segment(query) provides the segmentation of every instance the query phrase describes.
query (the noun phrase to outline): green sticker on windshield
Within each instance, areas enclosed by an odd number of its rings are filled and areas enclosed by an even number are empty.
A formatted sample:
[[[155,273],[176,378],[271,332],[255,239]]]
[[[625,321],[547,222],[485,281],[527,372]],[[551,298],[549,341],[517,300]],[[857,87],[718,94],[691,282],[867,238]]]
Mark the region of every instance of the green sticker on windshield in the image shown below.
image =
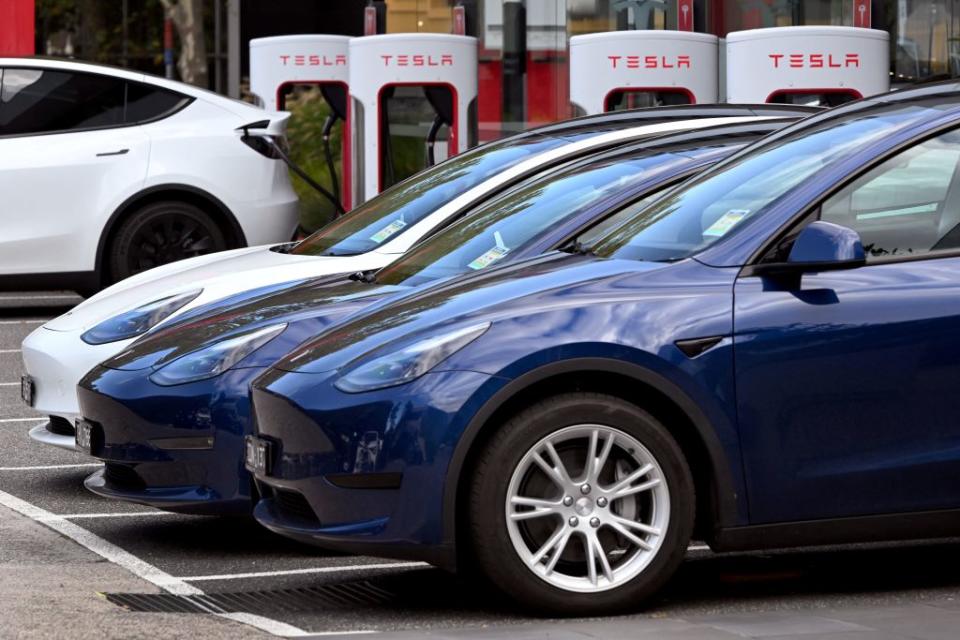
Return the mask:
[[[504,257],[509,252],[509,248],[496,246],[484,253],[468,264],[469,268],[476,270],[482,269],[488,266],[492,263]]]
[[[726,213],[717,220],[708,228],[703,232],[703,236],[717,237],[721,237],[727,233],[738,223],[742,220],[749,214],[749,210],[743,209],[738,210],[731,210]]]
[[[370,240],[378,244],[383,242],[398,232],[406,226],[407,226],[403,220],[399,219],[394,221],[370,237]]]

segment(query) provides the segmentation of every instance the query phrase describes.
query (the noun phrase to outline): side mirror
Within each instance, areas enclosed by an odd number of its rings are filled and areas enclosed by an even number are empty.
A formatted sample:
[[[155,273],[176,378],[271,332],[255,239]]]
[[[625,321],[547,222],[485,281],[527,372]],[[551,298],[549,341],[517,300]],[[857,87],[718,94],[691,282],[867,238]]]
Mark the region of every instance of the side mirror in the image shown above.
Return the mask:
[[[852,229],[824,221],[814,221],[804,228],[796,238],[786,262],[755,265],[754,271],[755,275],[796,274],[857,268],[866,264],[866,257],[859,234]]]

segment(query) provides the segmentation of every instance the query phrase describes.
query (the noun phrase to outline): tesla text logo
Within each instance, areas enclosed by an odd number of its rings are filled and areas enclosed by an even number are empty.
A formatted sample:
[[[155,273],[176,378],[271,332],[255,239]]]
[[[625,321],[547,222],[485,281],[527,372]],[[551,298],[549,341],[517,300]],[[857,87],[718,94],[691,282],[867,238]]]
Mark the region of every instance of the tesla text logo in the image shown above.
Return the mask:
[[[402,55],[380,55],[385,67],[393,66],[402,67],[434,67],[453,66],[454,62],[454,58],[452,54],[428,55],[413,54],[409,55],[404,54]]]
[[[280,55],[279,57],[283,66],[299,66],[322,67],[347,66],[347,55],[339,54],[334,56],[320,55]]]
[[[812,69],[823,68],[860,68],[860,55],[856,53],[838,54],[797,54],[767,54],[773,63],[773,68],[808,68]]]
[[[689,55],[678,55],[674,56],[658,55],[649,55],[645,56],[631,55],[624,56],[616,55],[607,56],[610,61],[612,68],[642,69],[672,69],[691,68],[691,59]]]

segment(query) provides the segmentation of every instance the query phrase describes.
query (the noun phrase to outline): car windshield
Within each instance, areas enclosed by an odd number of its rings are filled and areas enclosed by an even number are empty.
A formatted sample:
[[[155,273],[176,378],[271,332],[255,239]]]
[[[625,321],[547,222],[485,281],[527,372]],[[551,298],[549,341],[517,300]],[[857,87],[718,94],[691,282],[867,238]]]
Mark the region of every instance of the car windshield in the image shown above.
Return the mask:
[[[441,207],[487,179],[539,153],[567,144],[567,139],[533,136],[520,140],[506,140],[481,146],[424,171],[392,187],[311,235],[291,249],[290,253],[298,255],[331,256],[356,255],[374,250],[396,237]]]
[[[623,192],[655,174],[692,162],[689,158],[666,152],[652,153],[635,150],[628,153],[572,164],[560,171],[544,172],[472,212],[454,225],[426,241],[406,256],[378,273],[376,283],[415,286],[425,282],[483,268],[497,263],[547,231],[579,215],[608,196]]]
[[[715,171],[704,175],[640,211],[593,246],[593,252],[600,256],[653,261],[675,261],[696,254],[735,230],[748,218],[755,216],[811,175],[840,160],[866,145],[918,120],[929,110],[900,105],[872,115],[841,121],[826,121],[814,128],[805,128],[743,155]]]

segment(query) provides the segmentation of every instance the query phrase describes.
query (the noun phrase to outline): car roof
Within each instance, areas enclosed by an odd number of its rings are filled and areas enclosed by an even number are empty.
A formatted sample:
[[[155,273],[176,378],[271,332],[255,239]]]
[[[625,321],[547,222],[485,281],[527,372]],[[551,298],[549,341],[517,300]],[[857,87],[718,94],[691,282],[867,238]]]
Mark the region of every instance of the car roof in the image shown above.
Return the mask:
[[[579,117],[530,129],[517,135],[518,138],[527,135],[544,135],[562,137],[610,131],[624,128],[675,120],[727,117],[791,117],[800,118],[823,112],[823,108],[797,105],[760,104],[696,104],[661,107],[654,107],[617,111]]]

